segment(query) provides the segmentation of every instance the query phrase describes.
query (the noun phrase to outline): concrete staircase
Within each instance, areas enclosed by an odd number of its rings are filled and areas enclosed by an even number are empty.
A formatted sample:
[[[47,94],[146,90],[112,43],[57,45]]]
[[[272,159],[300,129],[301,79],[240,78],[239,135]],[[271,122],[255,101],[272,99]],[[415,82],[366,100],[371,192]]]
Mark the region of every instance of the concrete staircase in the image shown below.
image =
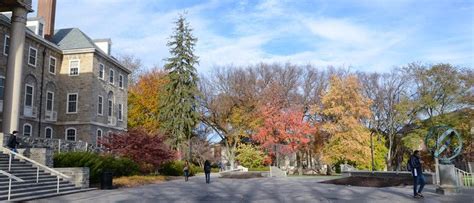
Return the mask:
[[[48,197],[73,193],[87,191],[92,189],[82,189],[77,187],[72,183],[61,178],[59,180],[59,193],[57,193],[58,177],[50,174],[40,169],[37,183],[37,168],[27,162],[14,159],[12,161],[11,170],[8,172],[9,156],[0,152],[0,169],[13,175],[25,181],[21,182],[12,179],[10,201],[23,201]],[[0,201],[7,201],[8,197],[9,179],[6,175],[0,174]]]

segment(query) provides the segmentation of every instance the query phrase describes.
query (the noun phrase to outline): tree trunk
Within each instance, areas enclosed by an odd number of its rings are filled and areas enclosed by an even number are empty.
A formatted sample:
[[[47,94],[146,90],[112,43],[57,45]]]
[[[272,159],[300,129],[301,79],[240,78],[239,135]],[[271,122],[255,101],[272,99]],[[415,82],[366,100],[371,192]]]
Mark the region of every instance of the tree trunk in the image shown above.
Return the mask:
[[[303,175],[302,162],[302,154],[299,150],[296,155],[297,161],[298,174],[301,175]]]
[[[393,136],[391,135],[389,135],[389,146],[387,154],[387,168],[389,171],[393,170],[392,165],[392,156],[393,140]]]
[[[328,164],[327,167],[326,175],[332,175],[332,169],[330,164]]]

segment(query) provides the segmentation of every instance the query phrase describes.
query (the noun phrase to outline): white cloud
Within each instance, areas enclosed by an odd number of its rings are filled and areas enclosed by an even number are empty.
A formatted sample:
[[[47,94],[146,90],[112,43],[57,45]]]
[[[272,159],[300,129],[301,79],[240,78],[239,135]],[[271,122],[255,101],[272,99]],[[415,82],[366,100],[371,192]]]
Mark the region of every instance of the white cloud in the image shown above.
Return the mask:
[[[358,26],[346,20],[342,19],[330,19],[322,18],[324,19],[312,20],[307,20],[306,24],[312,33],[326,39],[348,43],[355,43],[362,44],[370,42],[374,34],[369,31],[365,28],[361,26]]]
[[[401,23],[399,25],[375,27],[366,20],[351,16],[343,17],[329,17],[318,11],[305,12],[292,7],[293,1],[265,0],[256,4],[248,0],[237,3],[235,7],[213,16],[208,14],[219,10],[230,1],[211,0],[191,6],[168,10],[159,8],[168,1],[156,1],[106,0],[83,0],[79,3],[75,0],[60,0],[57,6],[57,28],[78,27],[93,38],[111,37],[113,42],[112,53],[130,53],[140,57],[147,66],[164,64],[163,59],[169,56],[166,44],[171,33],[178,14],[187,11],[187,18],[199,40],[195,51],[200,57],[199,72],[205,72],[217,65],[244,65],[261,62],[289,62],[301,64],[312,63],[318,66],[355,66],[372,70],[382,68],[387,70],[394,66],[412,62],[404,60],[430,60],[451,58],[455,61],[466,61],[473,53],[461,48],[443,52],[429,47],[415,47],[417,42],[412,35],[418,32],[416,24],[408,25]],[[297,41],[301,36],[309,46],[298,53],[282,55],[272,54],[265,49],[265,44],[293,35]],[[417,55],[410,57],[410,48],[424,50],[419,52],[424,56]],[[219,29],[230,31],[225,35],[211,28],[226,25]]]

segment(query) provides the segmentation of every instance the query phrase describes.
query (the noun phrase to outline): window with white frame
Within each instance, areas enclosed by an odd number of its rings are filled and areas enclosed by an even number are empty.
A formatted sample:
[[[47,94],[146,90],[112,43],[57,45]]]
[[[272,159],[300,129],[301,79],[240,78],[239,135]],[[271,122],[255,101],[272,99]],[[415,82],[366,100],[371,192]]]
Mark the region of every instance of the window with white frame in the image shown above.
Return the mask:
[[[103,64],[99,64],[99,77],[100,79],[104,79],[104,74],[105,68]]]
[[[108,100],[108,115],[110,118],[113,114],[113,101],[112,100]]]
[[[123,88],[123,75],[119,75],[119,87],[122,88]]]
[[[68,94],[67,95],[67,113],[77,113],[78,99],[78,94],[76,93],[70,93]]]
[[[79,71],[80,67],[80,61],[78,60],[70,60],[69,63],[69,75],[71,76],[75,76],[79,75],[80,69]]]
[[[31,85],[26,84],[25,87],[25,98],[24,105],[27,107],[33,107],[34,93],[34,87]]]
[[[31,124],[26,123],[26,124],[23,125],[23,136],[31,136],[32,131],[32,127]]]
[[[44,27],[43,23],[39,23],[38,28],[38,35],[43,36]]]
[[[98,105],[97,114],[99,115],[103,115],[103,97],[99,95],[98,98]]]
[[[66,131],[65,139],[69,141],[76,141],[76,129],[74,128],[67,128]]]
[[[3,52],[4,55],[7,56],[9,51],[10,37],[9,35],[5,35],[4,41]]]
[[[2,100],[3,102],[4,98],[4,89],[5,91],[4,87],[5,83],[5,78],[4,76],[0,76],[0,100]]]
[[[52,139],[53,135],[53,129],[50,127],[46,127],[45,130],[45,138],[50,139]]]
[[[49,73],[54,74],[56,73],[56,65],[57,61],[55,57],[50,56],[49,61]]]
[[[34,66],[36,67],[37,57],[37,49],[33,48],[34,47],[29,47],[29,52],[28,56],[29,54],[28,63],[29,65]]]
[[[102,138],[103,131],[100,129],[97,130],[96,138],[97,142],[96,140],[96,146],[101,147],[102,147],[102,143],[101,145],[100,142]]]
[[[123,105],[122,104],[118,104],[118,120],[122,121],[123,115]]]
[[[110,69],[109,74],[109,83],[114,84],[114,70],[112,69]]]
[[[53,111],[54,105],[54,93],[50,91],[47,91],[46,100],[46,110],[49,111]]]

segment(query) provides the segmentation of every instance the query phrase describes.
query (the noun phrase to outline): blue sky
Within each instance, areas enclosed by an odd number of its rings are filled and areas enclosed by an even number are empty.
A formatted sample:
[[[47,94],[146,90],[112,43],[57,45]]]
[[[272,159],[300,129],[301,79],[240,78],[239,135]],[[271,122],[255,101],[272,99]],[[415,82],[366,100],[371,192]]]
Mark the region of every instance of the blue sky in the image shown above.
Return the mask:
[[[195,51],[200,57],[199,73],[206,73],[216,66],[247,65],[262,62],[272,62],[304,64],[310,63],[321,68],[332,65],[338,67],[342,66],[365,71],[387,71],[396,66],[402,66],[412,62],[419,62],[428,64],[447,62],[458,66],[474,68],[474,1],[466,0],[331,0],[183,0],[57,0],[56,28],[78,27],[93,38],[111,38],[113,42],[112,51],[115,55],[123,53],[133,54],[139,57],[147,67],[164,65],[163,59],[169,56],[166,44],[173,27],[173,22],[180,13],[187,12],[186,16],[199,40]]]

